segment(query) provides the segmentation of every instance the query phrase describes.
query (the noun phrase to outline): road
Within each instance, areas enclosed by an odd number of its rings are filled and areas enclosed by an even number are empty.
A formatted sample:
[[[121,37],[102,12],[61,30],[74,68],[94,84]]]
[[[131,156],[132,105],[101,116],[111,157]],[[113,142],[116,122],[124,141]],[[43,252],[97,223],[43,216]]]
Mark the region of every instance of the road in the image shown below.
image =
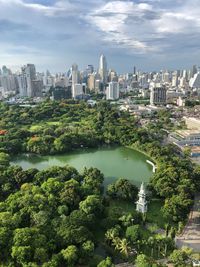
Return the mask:
[[[178,248],[185,246],[192,248],[194,251],[195,252],[200,252],[200,193],[198,194],[196,194],[192,211],[190,213],[188,222],[184,230],[181,235],[176,237],[176,244]]]

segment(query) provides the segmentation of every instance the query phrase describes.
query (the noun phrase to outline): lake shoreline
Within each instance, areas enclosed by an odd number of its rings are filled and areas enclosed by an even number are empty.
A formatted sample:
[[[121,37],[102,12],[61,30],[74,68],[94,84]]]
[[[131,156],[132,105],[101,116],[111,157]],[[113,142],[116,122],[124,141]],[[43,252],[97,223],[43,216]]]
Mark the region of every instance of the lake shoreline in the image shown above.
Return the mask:
[[[29,154],[25,153],[12,159],[11,165],[20,165],[23,169],[36,168],[40,170],[46,169],[53,166],[62,166],[67,165],[71,166],[75,168],[79,171],[83,171],[84,167],[88,168],[93,167],[98,169],[104,174],[105,178],[105,185],[109,184],[115,181],[119,178],[123,178],[128,179],[132,181],[138,186],[142,182],[147,183],[152,175],[152,167],[145,161],[150,158],[139,151],[132,149],[134,148],[119,146],[107,146],[93,149],[82,149],[78,150],[68,153],[56,155],[42,156],[35,154]]]

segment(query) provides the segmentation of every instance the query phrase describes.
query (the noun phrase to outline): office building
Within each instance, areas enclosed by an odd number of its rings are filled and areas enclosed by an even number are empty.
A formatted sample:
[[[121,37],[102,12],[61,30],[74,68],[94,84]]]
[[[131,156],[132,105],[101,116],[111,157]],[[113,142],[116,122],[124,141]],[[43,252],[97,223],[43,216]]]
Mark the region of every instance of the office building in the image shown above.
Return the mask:
[[[107,88],[106,93],[106,99],[109,100],[115,100],[119,99],[119,83],[117,82],[110,82]]]
[[[33,64],[26,64],[28,65],[24,67],[25,69],[27,84],[27,95],[28,97],[32,97],[33,95],[34,88],[33,87],[33,80],[36,80],[36,72],[35,65]]]
[[[83,95],[83,85],[81,84],[74,84],[72,87],[72,96],[73,98],[77,98],[78,96]]]
[[[191,88],[200,88],[200,72],[199,72],[195,74],[193,78],[190,79],[189,84]]]
[[[166,93],[167,91],[165,86],[159,83],[151,83],[150,86],[150,104],[153,105],[161,105],[166,104]]]
[[[21,97],[27,97],[27,79],[25,69],[25,67],[22,67],[21,72],[17,77],[19,89],[19,93]]]
[[[103,83],[104,84],[108,83],[107,82],[107,62],[105,56],[102,54],[100,58],[99,68],[99,72],[101,79],[101,80]]]

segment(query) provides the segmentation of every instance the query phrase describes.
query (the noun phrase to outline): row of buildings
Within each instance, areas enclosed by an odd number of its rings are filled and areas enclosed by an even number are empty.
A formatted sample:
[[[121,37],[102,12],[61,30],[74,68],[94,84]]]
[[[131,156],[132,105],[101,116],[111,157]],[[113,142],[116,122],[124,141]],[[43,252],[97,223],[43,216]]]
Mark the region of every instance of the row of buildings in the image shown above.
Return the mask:
[[[34,64],[27,64],[27,65],[21,68],[21,72],[13,74],[6,66],[3,66],[2,70],[0,73],[0,92],[2,96],[8,96],[12,94],[16,94],[16,92],[19,92],[20,96],[27,97],[41,97],[42,95],[43,85],[43,81],[38,77],[36,73],[36,69]]]
[[[187,148],[189,152],[191,157],[200,157],[200,118],[190,117],[186,117],[184,118],[187,129],[182,130],[178,130],[170,134],[169,139],[170,137],[170,142],[171,142],[177,146],[181,151],[185,151],[186,147]]]
[[[88,65],[85,69],[80,71],[77,64],[73,64],[69,70],[64,73],[59,73],[54,75],[47,71],[43,73],[36,72],[35,66],[32,64],[28,64],[20,69],[22,70],[13,74],[5,65],[0,72],[0,95],[6,96],[18,92],[20,97],[40,97],[51,89],[54,98],[57,99],[64,97],[83,98],[92,93],[105,95],[107,100],[115,100],[127,93],[132,92],[146,99],[150,99],[151,105],[162,105],[176,100],[178,105],[184,105],[184,100],[189,94],[200,95],[200,73],[195,65],[189,70],[180,70],[172,71],[162,70],[158,72],[143,72],[138,70],[138,72],[134,66],[133,72],[119,75],[112,69],[108,69],[107,61],[105,56],[101,54],[98,68],[96,71],[93,65]]]

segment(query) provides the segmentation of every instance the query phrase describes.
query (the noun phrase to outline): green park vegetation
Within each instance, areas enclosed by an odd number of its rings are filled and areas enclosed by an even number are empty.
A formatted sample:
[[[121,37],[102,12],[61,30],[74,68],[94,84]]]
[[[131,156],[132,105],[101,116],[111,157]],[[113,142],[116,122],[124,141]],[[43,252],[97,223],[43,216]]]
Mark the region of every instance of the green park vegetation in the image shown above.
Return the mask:
[[[171,261],[178,266],[188,259],[188,252],[175,250],[174,241],[175,234],[185,222],[192,204],[194,193],[200,189],[200,168],[191,163],[187,156],[180,158],[174,146],[168,145],[162,146],[162,141],[165,135],[163,128],[168,129],[173,126],[169,120],[169,115],[163,111],[158,114],[155,121],[142,128],[137,119],[125,112],[119,112],[116,106],[101,100],[93,109],[84,102],[75,102],[70,100],[58,102],[45,101],[34,108],[28,107],[11,106],[1,103],[0,108],[0,255],[0,266],[32,267],[99,266],[97,267],[113,266],[113,261],[125,261],[136,262],[138,266],[161,266],[155,260],[169,257]],[[145,216],[135,211],[135,201],[137,200],[138,188],[126,179],[120,179],[103,189],[104,176],[100,171],[94,168],[86,169],[81,173],[69,166],[61,167],[52,167],[46,170],[39,171],[35,169],[24,170],[18,166],[11,166],[9,162],[12,155],[19,153],[52,154],[63,153],[83,147],[96,147],[109,144],[114,145],[132,146],[147,154],[156,162],[157,170],[152,176],[148,186],[149,196],[149,211]],[[103,251],[104,257],[98,252],[99,246]]]

